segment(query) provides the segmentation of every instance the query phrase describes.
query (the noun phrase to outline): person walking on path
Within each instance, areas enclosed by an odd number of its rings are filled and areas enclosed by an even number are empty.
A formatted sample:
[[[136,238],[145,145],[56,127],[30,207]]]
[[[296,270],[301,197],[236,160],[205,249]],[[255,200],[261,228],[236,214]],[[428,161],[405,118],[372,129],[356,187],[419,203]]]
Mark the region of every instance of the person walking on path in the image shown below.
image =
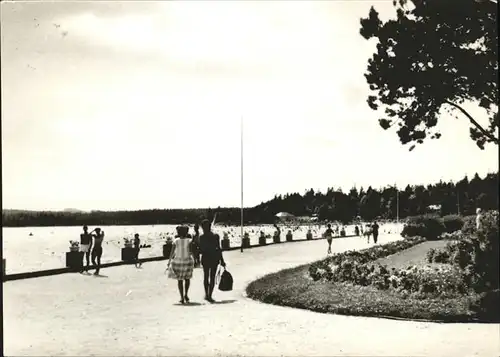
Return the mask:
[[[195,232],[192,241],[192,249],[194,261],[194,266],[199,268],[200,264],[200,240],[199,225],[196,223],[194,226],[194,230]]]
[[[168,264],[168,270],[169,272],[168,277],[172,279],[177,280],[179,293],[181,298],[180,303],[183,304],[190,301],[188,295],[190,284],[190,280],[192,277],[194,265],[194,260],[192,256],[191,245],[192,241],[188,236],[189,227],[185,226],[179,226],[177,229],[177,238],[173,241],[173,245]]]
[[[214,302],[212,296],[215,284],[215,279],[218,266],[220,263],[224,268],[226,265],[222,255],[222,251],[220,245],[220,239],[219,235],[212,232],[211,229],[211,223],[207,220],[203,220],[201,226],[203,230],[203,235],[200,236],[200,241],[201,263],[203,267],[204,277],[205,301]]]
[[[93,235],[94,239],[94,243],[91,256],[92,258],[92,264],[96,266],[96,270],[94,274],[95,275],[99,275],[101,262],[101,258],[103,253],[102,244],[104,237],[104,232],[100,228],[96,228],[95,230],[95,234]]]
[[[377,244],[378,237],[379,233],[379,224],[378,226],[377,222],[374,222],[372,226],[372,231],[374,243]]]
[[[142,266],[142,264],[139,260],[140,246],[140,240],[139,235],[137,232],[134,237],[134,241],[135,257],[135,267],[138,268]]]
[[[332,253],[331,246],[334,232],[331,227],[331,224],[329,224],[328,223],[327,228],[323,235],[326,238],[328,245],[327,255]]]
[[[372,235],[373,231],[371,224],[367,224],[365,227],[364,232],[364,234],[367,238],[367,242],[369,245],[370,237]]]
[[[90,263],[90,253],[92,246],[92,235],[93,231],[89,233],[88,230],[88,226],[84,225],[86,226],[83,226],[83,232],[80,236],[80,252],[84,252],[82,259],[82,267],[79,273],[83,273],[83,271],[88,271]],[[86,258],[86,268],[85,266],[85,262],[84,261]]]

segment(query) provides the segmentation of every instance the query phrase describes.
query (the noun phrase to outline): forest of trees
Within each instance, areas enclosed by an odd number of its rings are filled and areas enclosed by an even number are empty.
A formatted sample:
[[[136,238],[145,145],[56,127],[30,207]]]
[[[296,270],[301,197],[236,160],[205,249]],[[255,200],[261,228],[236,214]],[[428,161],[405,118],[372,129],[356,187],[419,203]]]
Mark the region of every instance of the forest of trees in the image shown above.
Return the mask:
[[[382,219],[395,219],[397,214],[397,192],[395,187],[388,186],[381,189],[368,188],[352,189],[348,192],[331,188],[326,193],[316,192],[311,188],[302,195],[298,193],[279,195],[268,201],[244,210],[245,224],[272,223],[275,219],[275,214],[284,211],[299,216],[310,216],[317,214],[320,220],[340,221],[348,223],[358,216],[365,220]],[[204,218],[211,218],[216,211],[218,223],[240,224],[240,208],[217,208],[209,209],[160,209],[110,212],[106,211],[78,212],[72,211],[40,212],[17,210],[2,210],[2,225],[8,227],[96,225],[144,225],[194,223]],[[476,174],[472,179],[464,178],[457,182],[441,182],[431,185],[407,186],[399,189],[399,218],[423,214],[430,211],[429,206],[436,205],[441,207],[438,211],[441,215],[455,214],[468,215],[474,214],[477,206],[487,210],[498,209],[498,173],[491,173],[482,178]]]

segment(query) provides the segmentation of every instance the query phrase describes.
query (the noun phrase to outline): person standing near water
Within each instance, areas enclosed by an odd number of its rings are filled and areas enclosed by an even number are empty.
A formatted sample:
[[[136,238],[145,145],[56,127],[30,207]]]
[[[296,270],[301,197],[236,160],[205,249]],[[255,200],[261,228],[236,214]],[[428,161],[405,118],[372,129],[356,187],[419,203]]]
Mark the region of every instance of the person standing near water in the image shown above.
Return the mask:
[[[331,223],[327,225],[327,230],[325,231],[323,235],[327,240],[328,246],[327,255],[332,253],[331,248],[332,241],[334,232],[331,227]]]
[[[277,224],[275,222],[274,226],[276,230],[274,233],[274,237],[278,237],[276,238],[280,239],[281,231]]]
[[[93,231],[89,233],[88,230],[88,226],[84,225],[83,228],[83,232],[80,236],[80,252],[83,252],[84,254],[82,258],[82,267],[80,273],[82,273],[85,271],[89,272],[88,271],[90,263],[90,251],[92,247],[92,233]],[[84,260],[86,260],[86,268],[83,267],[85,267]]]
[[[220,245],[220,239],[219,235],[212,232],[211,229],[211,225],[210,221],[206,219],[202,221],[201,226],[203,230],[203,235],[200,236],[200,241],[201,263],[203,267],[204,277],[205,301],[214,302],[212,296],[215,284],[215,279],[217,270],[219,263],[224,267],[226,266],[222,255],[222,251]]]
[[[188,291],[190,286],[190,280],[192,277],[194,265],[194,261],[190,247],[192,242],[188,235],[189,228],[185,226],[179,226],[177,229],[177,238],[174,240],[168,264],[169,278],[174,279],[178,281],[178,288],[181,298],[180,303],[184,304],[185,302],[189,303]]]
[[[94,245],[92,251],[91,258],[92,256],[92,264],[97,266],[94,275],[99,275],[101,262],[101,258],[103,253],[102,244],[104,237],[104,232],[100,228],[96,228],[95,230],[95,234],[93,235],[94,239]]]
[[[372,226],[372,232],[375,245],[376,244],[378,239],[379,231],[379,224],[378,226],[377,222],[374,222]]]
[[[137,232],[134,237],[134,241],[135,257],[135,267],[138,268],[142,266],[142,264],[139,260],[140,244],[140,240],[139,235]]]

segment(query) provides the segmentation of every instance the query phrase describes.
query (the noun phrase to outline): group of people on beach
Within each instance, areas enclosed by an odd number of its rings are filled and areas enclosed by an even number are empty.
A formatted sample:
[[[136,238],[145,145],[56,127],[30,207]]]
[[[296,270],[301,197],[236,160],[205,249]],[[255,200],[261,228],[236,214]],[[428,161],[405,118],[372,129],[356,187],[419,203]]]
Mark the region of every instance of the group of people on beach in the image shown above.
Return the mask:
[[[82,264],[81,273],[89,271],[90,260],[96,268],[94,275],[99,275],[100,267],[101,263],[101,259],[103,252],[102,243],[104,239],[104,232],[100,228],[96,228],[90,232],[88,232],[88,226],[85,225],[83,228],[83,232],[80,236],[80,251],[84,253],[82,259],[86,259],[86,266],[82,260]]]
[[[83,233],[80,234],[80,250],[83,254],[82,259],[82,267],[79,273],[89,272],[90,268],[90,261],[96,268],[94,275],[99,275],[101,264],[101,260],[103,253],[103,249],[104,231],[98,227],[90,232],[88,230],[88,226],[84,225],[83,228]],[[138,269],[143,264],[139,261],[140,243],[140,237],[138,233],[135,233],[133,243],[135,251],[135,265]]]

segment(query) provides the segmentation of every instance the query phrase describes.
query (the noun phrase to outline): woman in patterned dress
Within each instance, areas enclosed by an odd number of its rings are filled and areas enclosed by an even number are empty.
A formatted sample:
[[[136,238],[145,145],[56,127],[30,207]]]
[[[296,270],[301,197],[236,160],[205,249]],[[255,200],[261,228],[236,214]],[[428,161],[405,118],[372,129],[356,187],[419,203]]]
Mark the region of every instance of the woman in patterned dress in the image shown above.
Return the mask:
[[[189,303],[188,291],[190,286],[190,281],[193,273],[194,261],[190,247],[191,245],[191,239],[188,238],[188,232],[189,228],[185,226],[181,226],[177,228],[178,236],[173,242],[173,245],[168,265],[168,274],[169,278],[174,279],[178,281],[178,287],[181,298],[180,303],[184,304],[185,302]]]

